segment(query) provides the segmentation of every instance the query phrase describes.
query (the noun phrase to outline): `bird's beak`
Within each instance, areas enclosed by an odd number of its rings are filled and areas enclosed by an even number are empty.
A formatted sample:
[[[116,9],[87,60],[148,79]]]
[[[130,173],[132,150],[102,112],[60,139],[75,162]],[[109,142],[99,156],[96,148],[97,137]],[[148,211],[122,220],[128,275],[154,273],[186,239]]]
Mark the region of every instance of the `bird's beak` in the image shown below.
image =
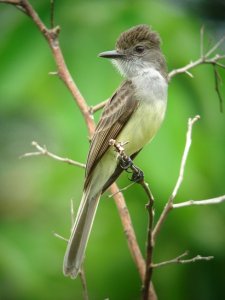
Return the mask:
[[[115,59],[124,57],[124,54],[123,54],[116,50],[111,50],[113,51],[108,51],[100,53],[98,56],[104,58]]]

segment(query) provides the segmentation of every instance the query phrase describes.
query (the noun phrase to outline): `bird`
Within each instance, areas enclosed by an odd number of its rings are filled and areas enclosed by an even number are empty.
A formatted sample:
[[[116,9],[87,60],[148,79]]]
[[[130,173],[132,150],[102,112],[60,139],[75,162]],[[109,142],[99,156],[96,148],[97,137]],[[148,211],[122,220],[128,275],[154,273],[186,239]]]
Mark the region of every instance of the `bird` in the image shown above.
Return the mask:
[[[133,160],[146,144],[151,141],[160,127],[165,115],[167,103],[167,99],[168,79],[166,62],[161,50],[161,40],[159,34],[151,29],[151,27],[145,24],[141,24],[130,28],[120,34],[116,42],[115,50],[108,51],[100,53],[98,57],[110,59],[124,78],[123,82],[108,101],[105,106],[92,138],[87,159],[83,194],[64,257],[63,269],[64,275],[72,278],[76,278],[81,268],[84,258],[87,244],[101,195],[104,193],[123,171],[123,168],[120,163],[117,152],[109,145],[109,141],[113,139],[120,143],[124,143],[125,153]]]

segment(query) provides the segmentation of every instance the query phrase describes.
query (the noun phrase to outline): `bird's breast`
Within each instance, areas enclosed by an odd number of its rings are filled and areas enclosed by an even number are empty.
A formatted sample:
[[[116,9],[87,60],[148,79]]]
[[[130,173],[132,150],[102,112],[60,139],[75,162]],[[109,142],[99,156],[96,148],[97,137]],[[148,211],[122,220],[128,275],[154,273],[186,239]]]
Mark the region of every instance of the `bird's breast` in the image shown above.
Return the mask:
[[[125,151],[127,155],[131,155],[139,150],[152,139],[158,130],[163,120],[165,113],[166,107],[166,103],[163,101],[159,101],[151,103],[148,103],[141,101],[137,109],[133,114],[128,122],[117,138],[117,142],[129,142],[125,147]]]
[[[136,97],[138,102],[138,106],[136,110],[132,115],[122,131],[117,138],[117,141],[124,142],[129,142],[125,147],[126,154],[130,156],[132,154],[139,150],[152,139],[158,130],[164,118],[165,113],[166,109],[167,99],[167,81],[163,78],[159,72],[155,71],[150,73],[150,75],[147,71],[144,77],[137,78],[134,84],[136,88]]]

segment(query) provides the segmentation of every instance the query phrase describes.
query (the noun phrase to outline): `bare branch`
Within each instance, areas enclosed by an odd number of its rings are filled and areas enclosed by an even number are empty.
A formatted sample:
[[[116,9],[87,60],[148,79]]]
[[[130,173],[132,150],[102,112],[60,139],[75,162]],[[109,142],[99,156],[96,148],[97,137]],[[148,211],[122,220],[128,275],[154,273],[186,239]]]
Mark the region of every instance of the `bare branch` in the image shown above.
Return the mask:
[[[10,4],[15,5],[20,5],[20,2],[22,1],[18,0],[0,0],[0,3]]]
[[[173,203],[174,199],[175,198],[183,180],[185,166],[190,148],[192,140],[191,139],[192,132],[192,128],[194,124],[198,119],[199,121],[200,116],[196,115],[193,119],[189,118],[188,123],[188,127],[186,135],[186,143],[181,162],[179,174],[176,184],[172,193],[166,204],[162,213],[158,221],[155,226],[154,230],[153,231],[153,241],[155,241],[157,235],[169,212],[170,212],[173,207]]]
[[[154,215],[154,211],[153,207],[154,203],[154,198],[150,190],[148,184],[144,180],[144,175],[142,171],[134,165],[130,157],[125,154],[125,150],[123,146],[128,142],[116,142],[115,140],[111,139],[109,142],[110,145],[113,146],[116,151],[119,155],[119,159],[120,159],[122,164],[126,166],[125,168],[126,170],[130,169],[133,173],[132,180],[140,184],[143,188],[148,198],[148,202],[146,206],[148,213],[149,218],[148,219],[147,237],[146,250],[145,272],[143,284],[142,294],[144,300],[148,300],[150,296],[151,295],[150,299],[155,299],[153,294],[152,296],[151,293],[151,284],[152,272],[153,270],[151,266],[152,264],[153,247],[154,247],[152,238],[152,234]]]
[[[103,108],[104,108],[104,107],[108,101],[109,99],[106,100],[94,106],[91,106],[90,109],[90,113],[93,114],[99,110]]]
[[[169,80],[170,80],[176,75],[180,74],[185,73],[189,75],[189,70],[190,70],[200,65],[204,64],[208,64],[215,65],[215,64],[223,68],[224,68],[224,65],[219,63],[221,62],[220,61],[224,59],[224,55],[222,55],[216,54],[214,57],[210,58],[206,58],[206,56],[204,56],[193,62],[191,62],[185,66],[177,69],[172,70],[168,75]]]
[[[222,46],[222,44],[225,40],[225,33],[218,42],[205,54],[205,57],[208,57],[220,47],[221,44]]]
[[[220,91],[219,86],[219,75],[218,71],[215,66],[217,66],[221,68],[225,68],[225,64],[221,63],[221,62],[225,57],[225,55],[221,55],[217,54],[215,56],[211,57],[210,57],[220,46],[225,40],[225,34],[205,55],[204,52],[204,28],[203,25],[200,31],[200,58],[193,62],[191,62],[185,66],[171,71],[168,75],[168,79],[171,80],[175,75],[184,73],[190,76],[190,77],[194,77],[193,76],[189,71],[194,68],[200,65],[204,64],[208,64],[212,65],[214,69],[215,85],[215,89],[217,93],[219,99],[220,111],[223,112],[223,98]]]
[[[142,282],[144,281],[145,271],[145,262],[142,255],[139,247],[137,241],[135,233],[133,227],[131,218],[124,199],[123,195],[115,184],[113,184],[110,189],[111,193],[114,194],[114,197],[117,208],[121,217],[121,221],[124,229],[125,234],[127,238],[128,246],[134,261],[138,269],[138,271],[142,280]]]
[[[171,71],[168,76],[170,81],[176,74],[186,73],[191,69],[192,69],[202,64],[209,64],[216,65],[214,64],[220,65],[220,67],[224,68],[225,66],[218,61],[222,61],[220,60],[224,59],[224,55],[221,55],[217,54],[213,57],[210,58],[210,55],[217,50],[220,46],[225,40],[225,34],[205,55],[204,52],[204,28],[203,25],[200,31],[200,58],[193,62],[191,62],[185,66],[181,68],[176,69]]]
[[[126,191],[128,189],[136,183],[134,182],[131,183],[123,188],[120,188],[117,192],[117,193]],[[107,196],[110,198],[112,197],[116,194],[111,194]]]
[[[59,26],[56,26],[50,29],[48,29],[42,21],[37,13],[32,6],[28,0],[22,0],[18,1],[5,1],[5,3],[11,3],[9,4],[19,5],[18,8],[22,8],[23,10],[33,21],[47,41],[49,45],[56,63],[58,71],[57,72],[59,76],[62,80],[72,95],[75,101],[84,117],[90,136],[92,135],[94,130],[95,126],[93,119],[89,111],[89,108],[84,98],[72,78],[65,61],[61,50],[59,42],[58,37],[60,30]]]
[[[208,205],[212,205],[221,203],[225,201],[225,195],[224,195],[214,198],[202,200],[191,200],[179,203],[173,204],[173,208],[179,208],[192,206],[196,205],[197,206]]]
[[[221,79],[216,65],[213,65],[214,72],[215,84],[215,89],[219,99],[220,107],[220,112],[223,112],[223,99],[219,88],[219,84],[221,81]]]
[[[205,256],[198,255],[192,258],[188,259],[180,259],[188,255],[188,251],[187,251],[175,258],[167,261],[155,264],[152,264],[152,268],[157,268],[165,266],[172,264],[180,264],[193,263],[199,261],[208,261],[213,259],[214,258],[213,256],[209,256],[205,257]]]
[[[87,283],[85,274],[84,269],[82,266],[79,272],[79,275],[81,280],[83,293],[83,298],[84,300],[88,300],[89,298],[88,294]]]
[[[55,160],[66,163],[72,165],[77,166],[83,168],[87,167],[86,166],[85,164],[72,160],[68,158],[64,158],[59,156],[52,153],[47,150],[46,146],[43,147],[38,144],[37,142],[33,141],[31,144],[39,151],[37,152],[32,152],[23,154],[20,158],[25,158],[35,156],[47,156]]]
[[[143,179],[140,183],[145,191],[147,195],[148,199],[148,203],[146,207],[148,211],[148,219],[147,236],[146,257],[146,267],[144,284],[142,292],[144,300],[148,300],[149,298],[149,291],[150,285],[152,278],[152,274],[153,270],[152,265],[152,260],[154,244],[152,237],[153,230],[154,214],[154,198],[148,185]]]
[[[68,239],[65,238],[57,233],[53,232],[53,234],[55,237],[60,239],[68,243]]]
[[[192,128],[195,122],[199,120],[200,118],[200,116],[198,115],[193,118],[194,119],[189,118],[188,123],[188,128],[186,138],[186,143],[184,151],[181,162],[180,170],[179,174],[178,179],[175,186],[170,198],[170,201],[173,202],[174,198],[175,198],[183,180],[184,172],[185,167],[187,159],[191,144],[192,140],[191,135],[192,137]]]

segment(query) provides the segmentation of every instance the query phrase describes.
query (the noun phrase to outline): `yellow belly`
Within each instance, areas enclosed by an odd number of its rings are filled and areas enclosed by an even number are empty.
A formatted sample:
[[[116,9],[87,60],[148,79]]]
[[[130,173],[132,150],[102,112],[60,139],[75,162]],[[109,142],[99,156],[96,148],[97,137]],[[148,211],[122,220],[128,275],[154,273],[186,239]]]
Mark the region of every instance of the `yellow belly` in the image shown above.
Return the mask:
[[[158,130],[163,120],[165,114],[166,106],[165,101],[155,101],[152,103],[141,102],[137,109],[131,117],[125,127],[121,132],[117,138],[117,142],[129,142],[125,147],[125,153],[129,156],[141,149],[144,145],[151,141],[154,136]]]

